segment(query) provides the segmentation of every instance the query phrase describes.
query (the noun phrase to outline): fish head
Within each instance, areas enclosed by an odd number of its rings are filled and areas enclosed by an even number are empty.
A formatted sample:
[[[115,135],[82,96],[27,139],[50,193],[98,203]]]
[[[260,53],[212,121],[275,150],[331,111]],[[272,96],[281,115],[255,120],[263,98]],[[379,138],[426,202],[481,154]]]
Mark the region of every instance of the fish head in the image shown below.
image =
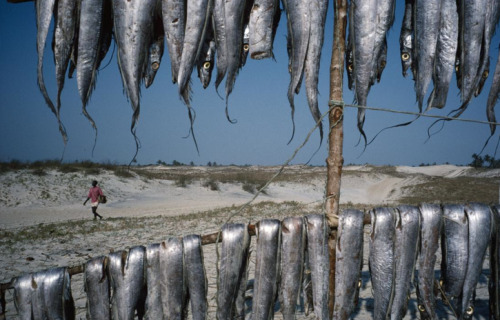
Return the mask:
[[[348,87],[351,91],[353,88],[354,78],[353,74],[354,74],[353,54],[352,49],[353,48],[347,47],[346,54],[346,68],[348,79]]]
[[[402,71],[404,78],[407,74],[407,70],[412,67],[412,48],[413,36],[409,33],[403,40],[400,44],[401,59],[402,65]]]
[[[249,51],[249,27],[247,24],[244,29],[243,40],[241,55],[240,64],[240,68],[244,66],[246,63]]]

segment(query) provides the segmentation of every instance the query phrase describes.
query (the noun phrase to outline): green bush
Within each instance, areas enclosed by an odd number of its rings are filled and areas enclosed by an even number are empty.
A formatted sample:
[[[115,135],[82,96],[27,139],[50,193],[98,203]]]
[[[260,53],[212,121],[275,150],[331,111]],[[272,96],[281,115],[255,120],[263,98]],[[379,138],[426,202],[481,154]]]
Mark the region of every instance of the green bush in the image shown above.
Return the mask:
[[[218,191],[220,190],[219,185],[217,182],[217,181],[211,179],[207,181],[203,184],[203,186],[208,188],[213,191]]]

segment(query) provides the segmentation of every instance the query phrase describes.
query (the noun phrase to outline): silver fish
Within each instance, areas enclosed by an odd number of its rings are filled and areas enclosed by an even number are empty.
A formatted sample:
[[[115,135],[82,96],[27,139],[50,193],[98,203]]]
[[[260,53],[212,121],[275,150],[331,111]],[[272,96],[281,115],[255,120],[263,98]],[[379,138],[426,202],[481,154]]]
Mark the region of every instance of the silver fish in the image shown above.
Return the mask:
[[[422,319],[437,319],[435,311],[435,298],[433,290],[434,284],[434,269],[436,261],[436,252],[438,248],[439,239],[442,225],[442,211],[440,205],[426,204],[420,205],[421,218],[420,241],[420,250],[418,260],[418,274],[417,291],[418,307]]]
[[[227,63],[225,88],[226,100],[226,118],[233,123],[236,121],[230,119],[228,111],[228,98],[232,91],[240,68],[242,47],[243,23],[244,11],[247,0],[229,0],[225,2],[225,22]]]
[[[281,308],[281,312],[285,320],[290,319],[295,319],[295,313],[301,288],[304,262],[305,243],[306,237],[303,217],[288,217],[283,220],[281,224],[281,277],[279,293],[279,299]]]
[[[321,113],[318,106],[318,81],[321,53],[324,37],[324,30],[328,5],[328,0],[314,0],[309,2],[310,26],[310,33],[308,46],[304,69],[306,92],[309,108],[315,122],[319,123],[320,145],[323,139],[323,129],[321,121],[320,123]]]
[[[147,88],[151,86],[155,78],[155,76],[160,66],[164,50],[164,45],[165,41],[164,39],[165,35],[162,18],[161,3],[159,0],[157,3],[157,7],[154,12],[155,16],[153,26],[153,30],[152,41],[149,47],[149,52],[147,65],[146,70],[144,75],[144,79],[145,87]]]
[[[244,24],[243,40],[242,47],[240,63],[240,68],[244,68],[243,67],[246,63],[250,47],[249,48],[249,43],[250,33],[249,26],[248,24]],[[251,1],[246,2],[250,4]]]
[[[94,130],[97,130],[96,126],[94,121],[87,111],[86,107],[95,86],[98,68],[100,63],[101,50],[105,7],[110,3],[105,0],[90,0],[86,1],[81,1],[80,8],[80,12],[78,38],[78,59],[76,67],[77,69],[77,84],[79,93],[82,103],[82,112],[91,124]]]
[[[53,46],[56,74],[57,88],[58,86],[57,100],[56,105],[59,123],[62,127],[63,139],[67,142],[67,136],[60,120],[61,95],[64,85],[66,73],[68,66],[75,36],[77,7],[77,0],[61,0],[57,2],[56,21],[54,31],[54,41]]]
[[[216,47],[213,28],[213,23],[209,23],[207,27],[206,34],[201,54],[198,60],[197,71],[198,69],[198,77],[199,77],[203,87],[205,89],[209,86],[211,79],[212,73],[215,63]]]
[[[167,46],[171,62],[172,82],[177,84],[178,74],[180,68],[186,21],[186,0],[162,0],[162,10],[163,22]]]
[[[251,58],[259,60],[262,59],[272,57],[273,39],[273,27],[276,10],[279,10],[279,1],[273,0],[255,0],[250,14],[249,29],[249,45]]]
[[[371,226],[369,262],[374,299],[374,319],[387,319],[391,312],[391,305],[394,293],[395,267],[394,249],[395,243],[395,229],[397,220],[396,211],[392,208],[377,208],[370,211],[371,217]]]
[[[212,0],[187,1],[186,16],[186,31],[184,37],[178,77],[179,94],[183,97],[186,104],[189,104],[190,98],[190,77],[193,69],[197,61],[201,51],[207,26],[209,24],[212,11]]]
[[[208,286],[207,283],[207,278],[203,261],[203,254],[201,244],[201,237],[198,235],[188,235],[183,238],[184,261],[185,265],[186,277],[187,286],[191,303],[191,314],[193,320],[199,320],[206,319],[208,306],[207,297]]]
[[[313,292],[311,274],[311,270],[307,248],[305,249],[304,256],[304,265],[302,279],[302,298],[304,302],[304,310],[306,317],[312,312],[314,312]],[[307,246],[307,235],[306,237],[306,248]]]
[[[352,43],[352,38],[349,33],[347,37],[347,41],[345,55],[345,64],[348,80],[348,86],[349,90],[353,90],[354,75],[353,74],[353,66],[354,60],[353,62],[354,56],[353,58]]]
[[[37,77],[38,85],[47,105],[57,118],[58,120],[59,118],[58,112],[49,96],[45,85],[43,73],[43,60],[47,36],[49,31],[55,5],[55,0],[35,0],[37,34],[37,52],[38,56],[37,73]],[[62,131],[63,139],[65,135]]]
[[[404,15],[401,27],[400,38],[399,37],[402,68],[402,73],[404,77],[406,77],[408,68],[412,68],[413,54],[413,36],[413,12],[414,0],[405,0],[405,8]]]
[[[387,32],[392,26],[394,21],[395,11],[395,0],[378,0],[376,8],[377,14],[375,22],[376,24],[375,42],[374,53],[377,60],[383,56],[384,44],[387,52],[386,36]],[[375,60],[372,71],[371,79],[371,83],[375,83],[375,79],[377,78],[379,73],[381,74],[383,70],[383,67],[381,71],[380,64]]]
[[[376,24],[377,12],[376,8],[378,3],[378,0],[352,0],[349,9],[349,34],[351,38],[354,60],[354,82],[355,100],[359,106],[367,106],[367,97],[371,87],[371,76],[375,63],[374,59],[376,31]],[[358,111],[357,122],[358,129],[366,144],[366,135],[363,129],[365,118],[365,109],[359,107]]]
[[[18,316],[20,320],[32,320],[32,299],[33,293],[36,288],[34,288],[34,280],[32,274],[26,274],[21,276],[14,279],[12,283],[12,287],[14,288],[14,301]]]
[[[488,121],[492,122],[496,122],[496,119],[494,109],[500,95],[500,53],[497,60],[497,61],[493,78],[492,83],[488,97],[487,104],[487,117]],[[495,133],[496,125],[490,123],[490,127],[491,137]]]
[[[101,319],[106,320],[111,319],[110,300],[110,282],[107,270],[107,266],[109,261],[107,257],[102,256],[91,259],[85,263],[84,282],[87,299],[87,319],[96,320]]]
[[[490,299],[489,303],[490,311],[490,318],[496,320],[500,319],[500,206],[497,205],[492,208],[492,213],[493,217],[492,222],[494,222],[495,226],[492,233],[492,238],[490,246],[490,267],[491,275],[489,283],[489,293]]]
[[[153,0],[142,1],[112,0],[113,7],[114,27],[115,40],[117,45],[118,53],[118,62],[124,88],[124,90],[132,105],[133,113],[131,130],[135,138],[135,125],[139,116],[140,110],[140,81],[146,67],[148,56],[148,45],[152,36],[154,11],[157,3]]]
[[[467,271],[468,253],[468,223],[464,205],[445,205],[443,208],[443,226],[441,244],[442,252],[441,275],[441,282],[447,298],[451,303],[453,308],[456,309],[457,300],[462,292],[465,276]]]
[[[483,204],[475,203],[465,206],[465,211],[467,215],[469,226],[469,246],[468,255],[467,272],[465,277],[462,296],[459,299],[459,303],[458,314],[461,319],[471,319],[474,313],[473,294],[480,276],[485,255],[491,236],[491,212],[489,207]]]
[[[289,69],[291,77],[287,95],[291,109],[292,123],[293,125],[291,141],[295,133],[294,116],[295,107],[294,100],[294,95],[299,93],[305,66],[305,62],[310,34],[311,22],[308,2],[297,0],[282,0],[283,5],[287,16],[287,27],[288,33],[287,38],[289,49]]]
[[[143,318],[139,311],[143,309],[141,305],[141,298],[145,289],[144,268],[145,248],[142,246],[137,246],[130,249],[128,253],[125,251],[119,251],[109,254],[109,274],[113,291],[111,299],[112,318],[115,319],[133,320],[137,309],[139,318]]]
[[[307,230],[307,248],[311,273],[311,280],[313,293],[314,313],[318,319],[328,319],[329,315],[328,306],[329,296],[328,298],[329,286],[329,271],[330,269],[328,239],[329,235],[329,229],[324,215],[316,214],[306,215]]]
[[[461,97],[462,105],[454,111],[453,117],[458,117],[465,111],[476,90],[479,78],[477,77],[482,75],[480,69],[481,50],[483,39],[486,16],[486,12],[487,0],[461,0],[458,2],[459,14],[459,19],[461,26],[459,30],[459,42],[460,80],[456,80],[460,82]]]
[[[425,96],[433,74],[437,43],[440,27],[441,6],[442,0],[429,0],[427,1],[415,1],[413,8],[414,30],[414,53],[416,69],[415,88],[419,111],[422,112]]]
[[[241,224],[225,224],[222,229],[222,245],[220,259],[220,264],[218,269],[217,290],[217,312],[216,316],[218,320],[227,319],[232,319],[234,306],[240,286],[241,279],[246,272],[248,253],[250,242],[250,238],[247,225]]]
[[[458,35],[459,25],[456,0],[442,0],[441,6],[439,34],[437,44],[433,75],[434,88],[428,99],[426,111],[435,108],[443,108],[446,103],[448,91],[455,66],[455,60],[458,43]]]
[[[225,10],[225,0],[214,0],[214,5],[212,18],[213,24],[217,55],[217,74],[215,84],[216,90],[220,84],[225,76],[227,71],[227,37],[226,33]]]
[[[379,52],[379,57],[378,55],[377,61],[376,78],[377,82],[380,82],[382,74],[385,68],[387,61],[387,41],[385,37],[381,48]]]
[[[252,308],[252,320],[262,319],[263,320],[272,319],[274,314],[274,306],[276,298],[279,275],[280,258],[281,224],[279,220],[271,219],[265,219],[258,222],[256,226],[257,243],[256,248],[255,280],[254,285],[254,290]]]
[[[488,56],[485,61],[485,64],[483,69],[482,76],[480,77],[478,85],[474,94],[475,97],[479,96],[489,75],[490,71],[490,60],[489,56]]]
[[[145,256],[145,270],[147,291],[146,302],[146,308],[145,319],[159,319],[163,318],[163,305],[161,293],[161,284],[160,251],[160,246],[159,242],[154,244],[151,244],[146,247]]]
[[[163,307],[164,318],[169,319],[183,319],[185,315],[187,302],[186,295],[187,295],[185,273],[183,253],[183,244],[181,239],[173,237],[161,242],[160,253],[160,265],[161,273],[160,277],[161,285],[161,294],[163,302]]]
[[[357,305],[361,283],[361,271],[363,264],[363,219],[364,213],[358,210],[351,209],[344,210],[340,216],[337,234],[336,249],[335,290],[335,303],[333,313],[333,318],[341,320],[349,319]]]
[[[63,320],[70,319],[75,319],[75,311],[73,299],[71,294],[70,277],[66,267],[58,267],[34,273],[32,287],[35,289],[32,295],[32,304],[33,318],[34,320],[43,319],[59,319]]]
[[[406,315],[410,292],[410,286],[413,278],[418,251],[420,227],[420,212],[417,206],[401,206],[397,208],[398,217],[395,232],[394,261],[395,268],[394,296],[391,309],[391,319],[401,319]]]

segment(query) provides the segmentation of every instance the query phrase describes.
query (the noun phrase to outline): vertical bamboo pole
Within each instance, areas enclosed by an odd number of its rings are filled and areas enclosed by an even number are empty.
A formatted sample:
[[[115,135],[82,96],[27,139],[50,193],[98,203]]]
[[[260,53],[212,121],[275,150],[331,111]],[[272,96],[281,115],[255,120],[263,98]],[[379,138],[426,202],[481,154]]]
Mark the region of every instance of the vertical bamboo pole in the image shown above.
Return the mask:
[[[326,160],[327,165],[326,206],[326,214],[330,228],[337,224],[337,217],[339,213],[339,206],[341,177],[343,162],[343,106],[338,104],[333,106],[329,114],[329,143],[328,156]],[[342,101],[343,97],[342,93],[343,89],[343,73],[345,46],[347,15],[347,0],[334,0],[334,36],[332,48],[332,53],[330,69],[330,101]],[[329,239],[330,261],[329,294],[330,298],[329,303],[330,316],[333,311],[335,296],[335,279],[336,231],[331,231]]]

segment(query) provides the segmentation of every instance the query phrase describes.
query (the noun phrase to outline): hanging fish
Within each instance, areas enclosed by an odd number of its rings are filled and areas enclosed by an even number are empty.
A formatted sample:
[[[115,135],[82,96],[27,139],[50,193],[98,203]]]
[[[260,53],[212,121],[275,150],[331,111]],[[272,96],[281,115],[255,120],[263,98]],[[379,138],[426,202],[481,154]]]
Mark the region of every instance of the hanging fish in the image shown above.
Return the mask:
[[[302,279],[302,297],[304,301],[304,307],[305,315],[308,316],[312,312],[314,312],[313,292],[312,283],[311,272],[311,268],[309,260],[309,255],[307,249],[307,243],[306,245],[306,249],[304,253],[304,265]],[[306,244],[307,242],[307,236],[306,238]]]
[[[279,278],[281,229],[279,220],[271,219],[265,219],[258,222],[256,226],[257,243],[256,248],[255,280],[254,285],[252,309],[252,319],[257,320],[259,319],[263,320],[272,319],[274,314],[274,308],[277,292],[277,287]]]
[[[455,311],[457,308],[457,298],[461,295],[467,269],[469,244],[468,239],[468,224],[467,217],[465,213],[465,207],[462,205],[445,205],[443,208],[443,226],[441,244],[442,253],[441,272],[441,284],[444,290],[446,297],[450,302]]]
[[[403,319],[407,312],[407,308],[410,294],[411,285],[413,278],[418,251],[420,226],[420,212],[417,206],[399,206],[396,213],[398,217],[395,232],[394,255],[395,274],[394,289],[394,295],[391,308],[391,319]]]
[[[249,26],[248,24],[244,24],[243,40],[242,50],[241,54],[240,69],[243,68],[243,67],[246,63],[249,51],[249,43],[250,33]]]
[[[473,295],[480,276],[485,255],[491,236],[491,212],[489,207],[483,204],[473,203],[465,206],[469,227],[469,247],[468,254],[467,271],[464,282],[462,295],[458,298],[458,308],[457,313],[460,319],[472,319],[474,312],[474,300]]]
[[[184,261],[185,265],[187,287],[189,294],[189,298],[191,301],[191,314],[193,320],[201,320],[206,319],[208,306],[207,297],[208,286],[207,282],[207,278],[203,261],[203,255],[201,243],[201,237],[198,235],[188,235],[183,238]]]
[[[426,111],[435,108],[443,108],[446,104],[448,91],[455,66],[455,60],[458,43],[458,35],[459,25],[456,0],[442,0],[441,7],[439,33],[437,43],[436,53],[434,65],[433,78],[434,87],[428,99]]]
[[[318,106],[318,80],[321,54],[322,46],[323,48],[324,30],[328,5],[328,0],[314,0],[309,2],[310,26],[310,33],[304,69],[306,92],[309,108],[315,122],[319,122],[320,144],[322,143],[323,137],[323,129],[321,121],[321,113]]]
[[[61,127],[60,117],[61,99],[61,95],[64,85],[66,73],[68,66],[74,41],[75,36],[77,8],[77,0],[59,0],[57,3],[57,7],[55,17],[55,24],[53,46],[55,65],[56,80],[58,89],[56,109],[57,109],[58,120]],[[63,127],[63,139],[67,142],[67,136],[64,135],[66,133]]]
[[[183,319],[186,313],[187,298],[186,279],[183,257],[183,243],[181,239],[173,237],[161,242],[160,251],[160,267],[161,273],[160,277],[161,285],[161,293],[163,304],[162,308],[165,319]]]
[[[242,279],[245,279],[245,288],[246,286],[246,274],[249,252],[250,238],[247,225],[243,224],[225,224],[222,229],[222,242],[220,260],[218,271],[217,288],[217,312],[216,316],[218,320],[231,319],[235,316],[240,317],[241,315],[235,309],[235,304],[237,297],[241,292],[240,290]],[[241,311],[241,306],[238,306],[238,310]]]
[[[180,68],[182,51],[184,39],[186,20],[186,0],[162,0],[162,12],[165,35],[169,55],[171,62],[172,82],[177,84],[178,74]]]
[[[305,243],[306,237],[303,217],[288,217],[283,220],[281,224],[281,277],[279,291],[279,299],[281,308],[281,312],[285,320],[290,319],[294,319],[301,288],[304,262]]]
[[[144,294],[145,289],[144,268],[145,248],[142,246],[137,246],[130,249],[128,253],[125,251],[118,251],[109,254],[109,265],[108,267],[113,294],[111,299],[112,319],[134,320],[136,309],[140,320],[144,314],[140,311],[145,309],[141,298]]]
[[[392,208],[377,208],[370,211],[371,216],[372,228],[370,238],[369,268],[370,272],[374,298],[374,319],[387,319],[391,312],[391,305],[394,292],[395,272],[395,260],[394,255],[396,218],[396,211]]]
[[[104,28],[109,20],[109,15],[111,11],[111,4],[110,0],[89,0],[87,1],[81,1],[78,36],[77,71],[77,84],[79,93],[82,103],[82,111],[89,121],[97,135],[97,128],[94,121],[87,111],[87,106],[91,95],[95,86],[98,69],[101,61],[103,41],[104,35],[111,31]]]
[[[489,122],[496,122],[496,119],[494,109],[499,97],[500,93],[500,53],[497,60],[497,61],[490,91],[488,96],[486,112],[487,114],[487,118]],[[491,131],[490,137],[494,134],[496,129],[496,125],[490,123],[490,133]]]
[[[205,38],[202,49],[201,54],[198,60],[197,65],[198,76],[201,82],[204,89],[206,89],[210,83],[213,69],[215,64],[216,46],[215,42],[215,38],[213,28],[213,23],[208,23]]]
[[[14,279],[12,283],[12,286],[14,290],[14,301],[17,312],[20,320],[32,320],[32,299],[33,293],[36,288],[32,274],[26,274],[21,276]]]
[[[73,75],[76,69],[78,52],[78,45],[79,31],[80,19],[81,1],[79,0],[76,3],[75,13],[74,20],[75,26],[73,43],[72,44],[69,63],[68,70],[68,78],[73,78]]]
[[[92,259],[86,262],[84,270],[84,286],[87,298],[87,319],[94,320],[107,320],[111,319],[110,300],[110,282],[107,270],[107,267],[109,262],[108,258],[104,256],[100,256]]]
[[[148,88],[151,86],[155,78],[155,76],[160,66],[164,50],[164,46],[165,40],[164,41],[165,34],[163,24],[161,6],[161,1],[159,0],[157,2],[157,6],[154,12],[153,33],[151,40],[153,40],[149,46],[149,52],[147,65],[146,70],[144,75],[144,79],[145,87]]]
[[[215,83],[216,91],[226,74],[227,70],[227,37],[226,33],[225,10],[225,0],[214,0],[213,17],[212,16],[216,47],[217,55],[217,74]]]
[[[387,50],[386,35],[388,31],[392,26],[394,21],[395,11],[395,0],[378,0],[376,8],[376,18],[375,22],[376,26],[374,52],[374,56],[377,60],[375,62],[373,66],[371,78],[371,83],[375,84],[375,79],[382,73],[384,67],[381,67],[379,60],[383,61],[383,57],[384,45],[386,50],[385,57],[387,54]]]
[[[416,72],[415,85],[415,89],[417,97],[419,112],[422,112],[423,108],[424,99],[434,71],[434,64],[440,27],[441,7],[442,0],[430,0],[426,1],[415,1],[413,8],[414,30],[414,52]]]
[[[329,233],[327,222],[324,215],[316,214],[306,215],[307,247],[309,262],[311,273],[311,280],[313,296],[314,312],[318,319],[328,319],[329,315],[328,307],[329,277],[329,272],[330,268],[329,257],[328,239]]]
[[[347,39],[345,55],[345,64],[348,80],[348,86],[349,90],[353,90],[354,77],[353,73],[354,65],[353,67],[354,62],[352,43],[352,38],[350,34],[348,34]]]
[[[272,50],[274,37],[273,32],[276,16],[276,11],[279,11],[279,1],[273,0],[255,0],[250,14],[249,29],[249,45],[250,55],[252,59],[256,59],[258,60],[268,58],[273,56]]]
[[[160,244],[158,243],[147,245],[145,253],[145,269],[147,293],[146,299],[145,318],[148,319],[163,319],[163,305],[161,293],[161,278],[160,255]]]
[[[379,53],[377,60],[376,78],[377,82],[380,82],[382,74],[385,68],[387,61],[387,41],[384,37],[384,41],[380,50]]]
[[[335,277],[335,302],[333,314],[333,319],[345,320],[350,319],[352,314],[357,306],[361,284],[361,272],[363,264],[363,219],[364,213],[358,210],[351,209],[344,210],[340,216],[337,234],[336,248]]]
[[[408,68],[412,69],[414,71],[412,67],[413,55],[414,32],[413,23],[413,12],[414,0],[405,0],[405,9],[402,23],[401,28],[399,41],[400,43],[400,48],[402,68],[402,73],[404,77],[406,77]],[[413,74],[415,80],[416,76],[417,75]]]
[[[442,211],[440,205],[427,204],[423,204],[419,206],[421,214],[420,235],[420,250],[417,264],[418,268],[417,294],[418,308],[422,319],[428,319],[437,320],[435,309],[435,298],[433,290],[434,286],[434,269],[436,261],[436,252],[438,248],[439,237],[441,233],[442,221]]]
[[[489,302],[490,312],[490,318],[495,319],[500,319],[500,207],[495,205],[492,209],[492,223],[494,226],[492,234],[492,238],[490,246],[490,267],[491,275],[489,283],[489,294],[490,298]]]

